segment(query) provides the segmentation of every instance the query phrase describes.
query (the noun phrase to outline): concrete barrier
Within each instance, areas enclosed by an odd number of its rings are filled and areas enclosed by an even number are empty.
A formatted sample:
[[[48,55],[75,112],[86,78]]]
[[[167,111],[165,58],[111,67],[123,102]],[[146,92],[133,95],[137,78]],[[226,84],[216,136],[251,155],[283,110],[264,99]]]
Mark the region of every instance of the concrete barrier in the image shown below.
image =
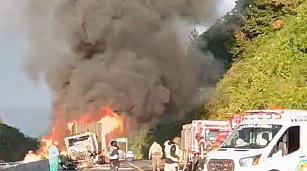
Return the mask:
[[[10,166],[2,170],[5,171],[49,171],[49,165],[48,160],[40,160],[40,161],[25,163],[19,164],[14,166]]]

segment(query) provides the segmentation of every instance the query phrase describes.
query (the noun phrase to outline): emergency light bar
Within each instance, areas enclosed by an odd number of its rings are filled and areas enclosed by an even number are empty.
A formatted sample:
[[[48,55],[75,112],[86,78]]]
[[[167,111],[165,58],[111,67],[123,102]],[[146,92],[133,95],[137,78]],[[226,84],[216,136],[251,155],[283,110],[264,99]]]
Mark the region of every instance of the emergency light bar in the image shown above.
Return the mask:
[[[282,117],[281,113],[271,112],[255,112],[251,113],[253,112],[249,113],[250,112],[246,113],[245,113],[243,117],[243,120],[260,120],[258,119],[262,120],[261,119],[265,120],[270,119],[281,119]]]

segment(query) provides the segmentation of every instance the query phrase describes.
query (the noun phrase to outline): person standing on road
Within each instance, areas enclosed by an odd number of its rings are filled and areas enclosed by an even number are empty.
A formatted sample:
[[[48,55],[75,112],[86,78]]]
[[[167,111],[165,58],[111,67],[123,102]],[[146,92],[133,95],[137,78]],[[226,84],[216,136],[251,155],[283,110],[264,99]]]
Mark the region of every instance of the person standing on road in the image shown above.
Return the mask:
[[[192,165],[192,169],[190,170],[194,171],[197,171],[200,164],[200,158],[199,153],[195,153],[193,158]]]
[[[101,152],[100,156],[101,158],[102,164],[105,164],[106,162],[107,150],[103,149]]]
[[[49,151],[49,167],[50,171],[59,171],[59,151],[57,147],[58,146],[58,142],[56,140],[55,142],[54,140],[53,145],[50,146]]]
[[[149,151],[149,159],[153,158],[152,159],[152,167],[153,171],[160,171],[160,169],[161,159],[163,155],[162,147],[157,142],[153,142],[153,143],[150,148]]]
[[[167,141],[164,143],[165,147],[165,155],[166,155],[164,171],[178,171],[179,169],[179,163],[181,152],[179,148],[179,143],[180,139],[179,137],[175,137],[172,142],[168,141]]]
[[[118,148],[117,143],[116,141],[112,141],[111,144],[109,155],[110,165],[110,170],[113,171],[118,171],[119,167],[119,146]]]

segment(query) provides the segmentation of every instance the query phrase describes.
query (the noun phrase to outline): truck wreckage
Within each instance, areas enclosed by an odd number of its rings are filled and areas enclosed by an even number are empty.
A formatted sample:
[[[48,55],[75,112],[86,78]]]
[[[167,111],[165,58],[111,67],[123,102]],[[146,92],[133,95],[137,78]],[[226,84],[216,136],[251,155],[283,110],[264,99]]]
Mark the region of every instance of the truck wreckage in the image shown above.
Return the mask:
[[[90,167],[94,163],[99,151],[98,150],[98,142],[95,134],[90,132],[84,132],[86,133],[82,133],[75,135],[67,137],[64,139],[67,150],[67,156],[61,156],[61,160],[60,164],[63,169],[75,169],[85,167]]]

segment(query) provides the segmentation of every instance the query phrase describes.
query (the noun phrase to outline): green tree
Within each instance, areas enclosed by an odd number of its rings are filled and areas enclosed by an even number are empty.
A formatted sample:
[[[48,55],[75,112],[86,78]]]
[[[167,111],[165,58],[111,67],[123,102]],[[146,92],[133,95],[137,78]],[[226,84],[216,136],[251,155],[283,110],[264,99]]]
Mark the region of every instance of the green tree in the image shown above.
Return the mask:
[[[0,160],[11,161],[18,161],[23,160],[28,150],[34,150],[38,149],[39,145],[38,139],[33,138],[26,136],[17,129],[4,124],[5,123],[0,123]]]
[[[203,113],[204,117],[225,118],[229,112],[239,112],[250,109],[264,109],[276,104],[285,108],[292,108],[307,109],[307,32],[307,2],[303,1],[298,2],[296,8],[291,8],[291,11],[295,11],[297,15],[289,15],[284,18],[284,27],[282,30],[266,33],[265,35],[259,36],[250,42],[246,43],[244,50],[240,56],[240,60],[236,61],[226,74],[222,80],[218,83],[216,91],[212,96],[211,100],[206,105]],[[259,25],[259,30],[262,30]]]
[[[233,61],[235,59],[242,53],[245,48],[245,44],[258,36],[269,34],[283,28],[284,21],[283,20],[290,15],[296,15],[297,13],[296,8],[305,0],[237,0],[236,3],[235,8],[221,18],[206,31],[200,38],[204,42],[198,47],[204,52],[208,51],[212,52],[216,59],[224,63],[226,69],[230,68]]]

